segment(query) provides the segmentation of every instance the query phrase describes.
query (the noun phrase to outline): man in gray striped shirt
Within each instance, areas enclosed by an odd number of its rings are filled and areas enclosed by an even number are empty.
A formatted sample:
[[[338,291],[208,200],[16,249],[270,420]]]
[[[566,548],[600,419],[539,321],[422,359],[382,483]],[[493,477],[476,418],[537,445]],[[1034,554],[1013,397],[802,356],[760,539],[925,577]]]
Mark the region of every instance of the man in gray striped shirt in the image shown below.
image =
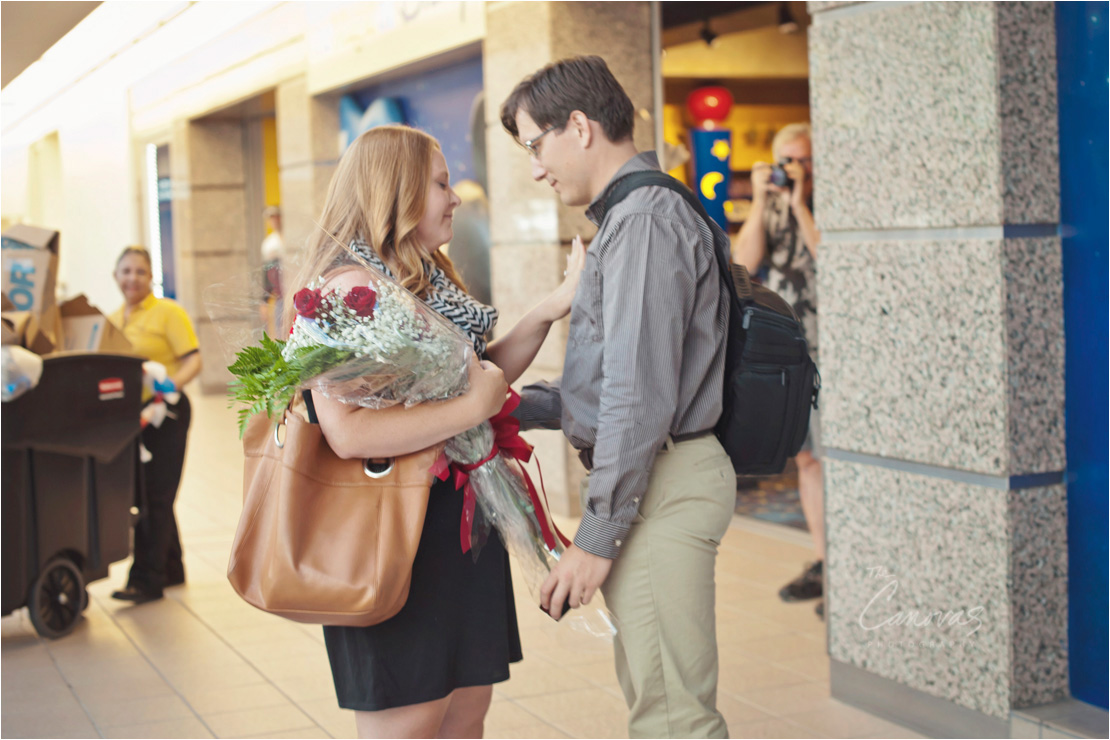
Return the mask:
[[[735,478],[729,458],[712,432],[721,412],[728,302],[722,294],[712,232],[678,193],[659,187],[641,187],[607,212],[605,199],[615,181],[631,173],[660,167],[654,153],[638,153],[633,143],[633,104],[600,57],[579,57],[550,64],[521,82],[500,109],[503,126],[529,153],[533,179],[548,181],[566,205],[587,206],[587,216],[598,226],[573,304],[562,384],[526,388],[520,419],[562,429],[590,469],[588,501],[574,541],[542,587],[541,604],[554,614],[586,603],[600,587],[619,628],[615,643],[617,674],[630,709],[630,737],[726,737],[727,727],[716,707],[717,663],[714,569],[717,547],[730,522],[735,503]]]

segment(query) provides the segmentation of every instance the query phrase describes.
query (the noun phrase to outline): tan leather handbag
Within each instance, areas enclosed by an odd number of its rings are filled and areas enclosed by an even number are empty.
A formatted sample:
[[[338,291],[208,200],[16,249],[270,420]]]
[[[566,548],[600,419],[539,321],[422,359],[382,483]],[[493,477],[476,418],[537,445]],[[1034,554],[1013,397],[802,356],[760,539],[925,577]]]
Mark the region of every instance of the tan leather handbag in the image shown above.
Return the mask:
[[[347,626],[369,626],[390,618],[402,608],[408,596],[412,565],[421,535],[433,475],[431,469],[442,450],[442,445],[380,463],[360,459],[342,460],[329,447],[318,424],[310,423],[288,408],[280,422],[257,413],[244,432],[244,507],[234,539],[227,578],[241,597],[256,608],[299,622]]]

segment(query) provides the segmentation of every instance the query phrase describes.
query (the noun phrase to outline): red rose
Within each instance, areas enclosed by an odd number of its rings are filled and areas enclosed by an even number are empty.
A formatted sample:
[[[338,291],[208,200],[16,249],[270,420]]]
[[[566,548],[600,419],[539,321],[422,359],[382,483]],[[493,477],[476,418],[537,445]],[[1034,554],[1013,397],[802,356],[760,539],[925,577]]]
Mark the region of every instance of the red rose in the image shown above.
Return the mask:
[[[323,298],[319,289],[312,290],[306,288],[297,292],[293,298],[294,305],[298,314],[306,318],[313,319],[317,317],[317,312],[322,308]]]
[[[352,288],[345,296],[344,301],[345,305],[352,310],[359,316],[365,317],[372,316],[376,301],[376,293],[372,288],[361,286]]]

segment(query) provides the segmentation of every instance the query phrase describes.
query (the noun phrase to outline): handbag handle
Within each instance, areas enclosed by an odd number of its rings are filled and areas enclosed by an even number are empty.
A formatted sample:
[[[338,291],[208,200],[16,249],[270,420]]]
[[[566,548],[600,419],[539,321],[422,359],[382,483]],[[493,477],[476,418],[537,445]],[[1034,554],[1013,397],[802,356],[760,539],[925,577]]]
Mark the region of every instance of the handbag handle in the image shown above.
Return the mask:
[[[394,468],[395,462],[395,458],[389,457],[390,458],[378,459],[365,458],[363,461],[363,471],[366,476],[372,479],[380,479],[389,475]],[[273,435],[275,446],[279,449],[284,449],[284,440],[280,434],[281,429],[285,426],[285,414],[283,414],[281,420],[275,422]],[[286,413],[290,413],[287,408]]]

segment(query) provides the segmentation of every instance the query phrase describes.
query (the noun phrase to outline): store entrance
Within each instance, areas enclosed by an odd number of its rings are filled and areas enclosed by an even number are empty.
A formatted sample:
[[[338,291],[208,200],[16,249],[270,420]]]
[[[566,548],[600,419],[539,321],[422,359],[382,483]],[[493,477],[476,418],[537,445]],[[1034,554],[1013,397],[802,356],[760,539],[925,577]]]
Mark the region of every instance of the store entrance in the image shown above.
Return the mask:
[[[753,198],[752,171],[757,162],[776,163],[772,147],[776,134],[789,125],[809,122],[808,16],[805,2],[662,2],[663,141],[662,166],[698,193],[708,212],[723,224],[735,240],[751,213]],[[783,475],[767,478],[742,478],[738,481],[737,512],[742,515],[803,530],[808,530],[800,498],[797,466],[791,461]],[[755,277],[767,279],[766,262]]]

